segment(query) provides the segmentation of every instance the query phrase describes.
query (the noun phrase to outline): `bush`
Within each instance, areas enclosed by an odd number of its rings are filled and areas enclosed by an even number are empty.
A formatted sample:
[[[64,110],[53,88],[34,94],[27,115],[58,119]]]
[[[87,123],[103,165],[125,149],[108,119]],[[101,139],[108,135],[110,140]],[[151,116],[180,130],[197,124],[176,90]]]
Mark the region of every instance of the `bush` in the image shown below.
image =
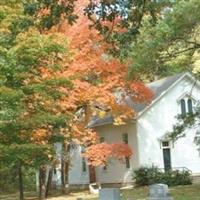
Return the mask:
[[[138,186],[142,186],[149,185],[156,183],[162,183],[166,184],[170,186],[183,185],[187,185],[192,184],[191,174],[189,171],[185,170],[182,171],[178,170],[171,170],[166,172],[162,172],[158,167],[153,166],[151,167],[142,167],[137,170],[134,171],[133,176],[135,180],[135,184]]]
[[[151,168],[149,167],[142,167],[137,170],[134,171],[134,176],[136,185],[141,186],[153,184],[153,183],[161,181],[160,180],[160,173],[161,173],[159,169],[156,167],[152,166]]]

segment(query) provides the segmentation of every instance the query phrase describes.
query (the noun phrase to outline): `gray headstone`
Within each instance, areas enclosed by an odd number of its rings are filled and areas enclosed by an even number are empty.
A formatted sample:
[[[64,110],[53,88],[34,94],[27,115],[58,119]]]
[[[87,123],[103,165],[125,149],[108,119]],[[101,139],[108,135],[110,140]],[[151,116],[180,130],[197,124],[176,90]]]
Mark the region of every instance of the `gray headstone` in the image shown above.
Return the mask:
[[[169,190],[167,185],[163,184],[154,184],[150,186],[149,187],[149,196],[147,200],[173,200],[173,198],[169,196]]]
[[[117,188],[102,188],[104,189],[100,189],[99,194],[99,200],[120,200],[120,190]]]

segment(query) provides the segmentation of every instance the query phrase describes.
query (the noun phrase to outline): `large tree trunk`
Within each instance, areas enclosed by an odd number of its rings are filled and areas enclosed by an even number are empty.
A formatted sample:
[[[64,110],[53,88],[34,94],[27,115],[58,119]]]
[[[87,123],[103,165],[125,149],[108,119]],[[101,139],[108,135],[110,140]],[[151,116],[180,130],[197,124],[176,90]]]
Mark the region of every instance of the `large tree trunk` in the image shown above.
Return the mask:
[[[45,195],[46,199],[48,197],[50,189],[51,189],[52,183],[53,170],[51,167],[49,170],[47,183]]]
[[[46,167],[42,166],[41,166],[39,170],[39,199],[42,200],[46,199]]]
[[[61,160],[61,175],[62,191],[63,193],[67,193],[69,192],[67,187],[66,189],[66,187],[68,183],[68,177],[69,163],[67,162],[66,161],[64,156],[67,152],[68,154],[67,149],[67,147],[64,143],[63,148],[63,152],[64,150]]]
[[[65,177],[65,162],[62,158],[61,160],[61,181],[62,187],[61,185],[62,189],[62,192],[64,195],[65,191],[66,180]]]
[[[21,161],[19,161],[18,166],[18,171],[19,185],[19,198],[20,200],[24,200],[24,192],[23,181],[22,168]]]

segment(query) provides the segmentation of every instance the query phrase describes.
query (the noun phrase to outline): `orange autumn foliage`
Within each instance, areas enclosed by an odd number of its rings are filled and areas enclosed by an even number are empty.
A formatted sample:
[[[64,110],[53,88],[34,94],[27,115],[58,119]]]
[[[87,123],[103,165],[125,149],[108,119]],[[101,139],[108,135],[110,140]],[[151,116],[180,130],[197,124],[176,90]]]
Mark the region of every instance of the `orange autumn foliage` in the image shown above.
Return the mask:
[[[42,144],[40,143],[45,144],[45,142],[48,138],[49,135],[48,130],[44,129],[36,129],[38,130],[34,130],[31,135],[31,140],[35,142],[36,143]]]
[[[68,78],[73,84],[72,88],[68,89],[64,88],[58,88],[65,92],[66,96],[62,97],[58,103],[62,111],[63,112],[70,113],[71,117],[70,128],[63,133],[70,134],[73,141],[89,148],[84,155],[89,159],[91,164],[96,166],[104,163],[105,165],[107,159],[113,156],[119,159],[125,156],[131,156],[131,150],[129,146],[125,144],[96,144],[98,141],[98,135],[94,130],[87,128],[87,125],[93,116],[103,117],[110,113],[114,118],[114,124],[119,125],[124,124],[126,120],[131,118],[137,114],[124,103],[123,99],[127,96],[131,97],[135,102],[148,103],[152,100],[153,93],[140,82],[131,81],[127,81],[128,63],[123,63],[118,59],[107,54],[107,51],[110,46],[96,30],[89,28],[91,22],[88,19],[84,14],[83,10],[88,1],[89,0],[78,0],[75,8],[75,12],[78,16],[77,22],[72,26],[63,21],[58,27],[54,27],[50,32],[58,32],[63,35],[68,39],[70,52],[70,58],[65,59],[61,57],[62,61],[62,68],[60,72],[56,74],[56,78]],[[41,68],[44,78],[47,78],[53,74],[53,72]]]
[[[106,143],[100,143],[102,144],[98,144],[90,146],[87,150],[86,153],[82,153],[84,154],[82,155],[88,159],[88,163],[94,166],[103,165],[105,165],[110,158],[114,157],[120,160],[121,160],[125,157],[129,157],[132,155],[132,151],[130,147],[127,144],[119,143],[110,144]]]

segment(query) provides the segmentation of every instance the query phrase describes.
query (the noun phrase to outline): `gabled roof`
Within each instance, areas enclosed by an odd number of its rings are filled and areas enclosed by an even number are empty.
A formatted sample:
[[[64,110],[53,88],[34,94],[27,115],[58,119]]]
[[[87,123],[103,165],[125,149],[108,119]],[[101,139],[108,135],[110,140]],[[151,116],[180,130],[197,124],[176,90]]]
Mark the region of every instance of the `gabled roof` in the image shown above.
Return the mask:
[[[189,73],[181,73],[176,75],[167,77],[150,83],[145,85],[148,87],[153,91],[154,95],[151,104],[147,105],[147,104],[136,103],[132,101],[129,97],[126,97],[125,102],[128,106],[136,111],[138,115],[136,116],[139,116],[155,103],[158,100],[171,88],[175,85],[186,76],[193,78],[193,76]],[[105,116],[107,117],[101,118],[97,117],[93,117],[93,118],[88,125],[88,127],[95,127],[113,123],[113,117],[110,115]]]
[[[126,102],[128,106],[132,108],[139,114],[141,112],[148,106],[148,107],[152,105],[152,103],[156,100],[172,86],[177,81],[186,75],[188,73],[181,73],[176,75],[167,77],[147,84],[145,85],[152,90],[154,95],[152,101],[150,105],[138,103],[133,102],[130,98],[127,98]]]

